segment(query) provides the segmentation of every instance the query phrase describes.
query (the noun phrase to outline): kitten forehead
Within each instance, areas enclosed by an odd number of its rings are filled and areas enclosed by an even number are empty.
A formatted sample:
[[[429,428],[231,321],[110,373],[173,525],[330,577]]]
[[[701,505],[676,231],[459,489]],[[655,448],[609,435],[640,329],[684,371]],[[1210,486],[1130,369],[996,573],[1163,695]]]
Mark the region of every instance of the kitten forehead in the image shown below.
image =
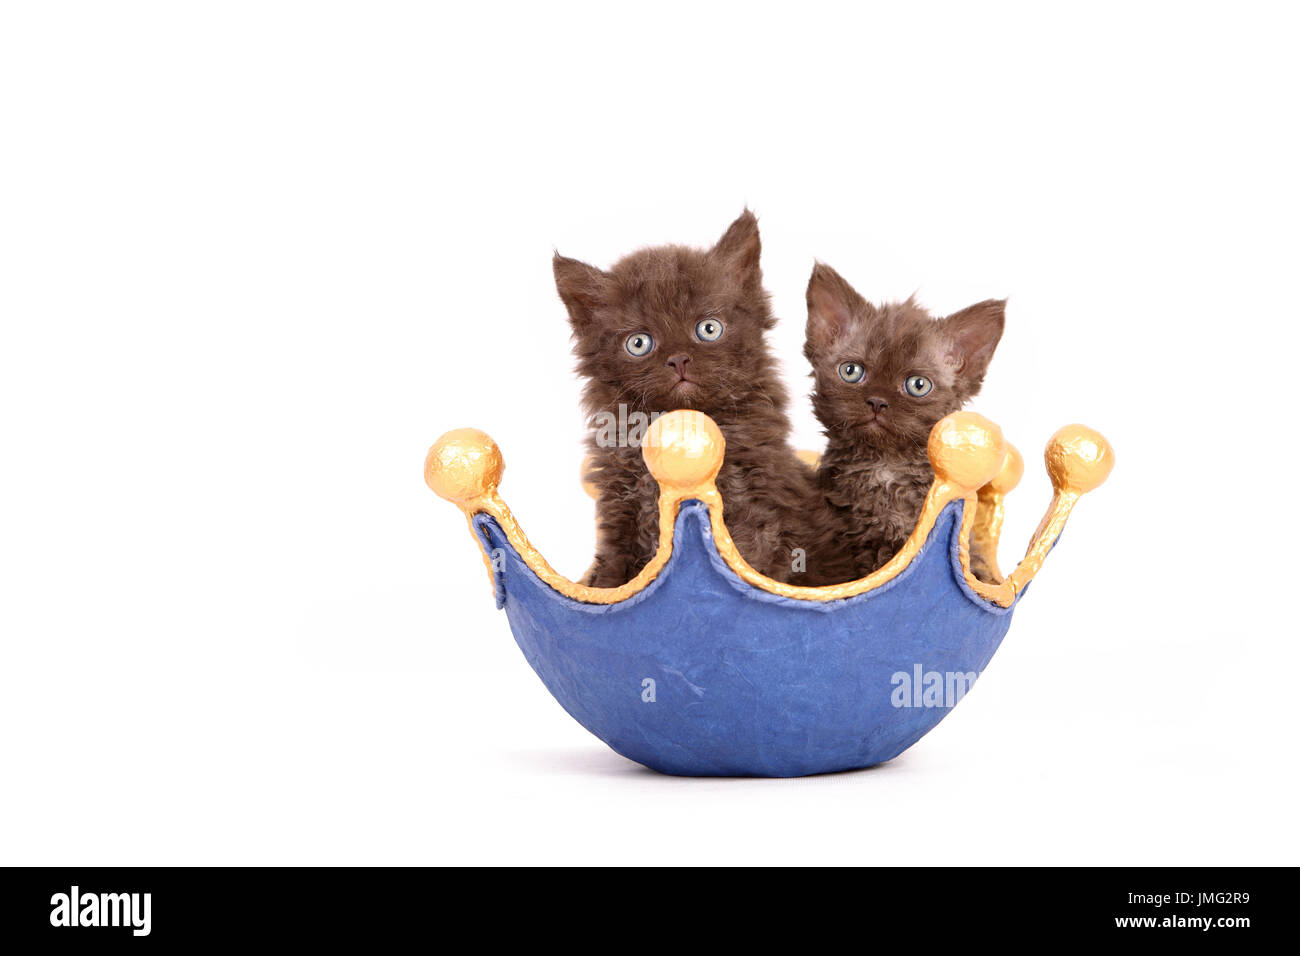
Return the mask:
[[[868,368],[919,367],[937,373],[944,364],[945,342],[941,324],[922,307],[910,299],[901,303],[893,303],[857,311],[829,350],[863,362]]]
[[[725,270],[718,268],[705,253],[687,247],[669,246],[641,250],[618,261],[610,271],[623,300],[640,297],[651,297],[663,300],[679,301],[692,295],[722,297],[735,291]]]

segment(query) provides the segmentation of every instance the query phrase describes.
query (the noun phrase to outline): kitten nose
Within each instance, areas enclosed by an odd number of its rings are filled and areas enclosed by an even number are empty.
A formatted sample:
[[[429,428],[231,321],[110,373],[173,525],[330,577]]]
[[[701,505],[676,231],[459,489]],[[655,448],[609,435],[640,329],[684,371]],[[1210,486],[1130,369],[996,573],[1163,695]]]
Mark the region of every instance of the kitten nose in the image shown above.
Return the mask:
[[[675,370],[679,376],[684,376],[684,368],[690,361],[689,355],[683,353],[679,353],[667,359],[666,364]]]
[[[877,398],[867,398],[866,401],[869,406],[878,414],[886,408],[888,407],[888,403],[885,399]]]

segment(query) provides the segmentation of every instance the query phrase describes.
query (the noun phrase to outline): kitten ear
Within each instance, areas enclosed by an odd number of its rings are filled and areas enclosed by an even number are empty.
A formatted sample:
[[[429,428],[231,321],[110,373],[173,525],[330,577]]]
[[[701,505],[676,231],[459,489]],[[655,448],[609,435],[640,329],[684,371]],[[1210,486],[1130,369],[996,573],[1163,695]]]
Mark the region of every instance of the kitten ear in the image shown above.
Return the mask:
[[[848,329],[856,312],[866,305],[865,300],[831,267],[818,261],[814,266],[808,285],[806,294],[808,310],[806,337],[809,343],[819,349],[828,347]]]
[[[612,276],[605,272],[582,261],[562,256],[556,251],[553,258],[553,269],[557,290],[569,313],[571,323],[576,330],[591,322],[595,309],[608,300],[612,284]]]
[[[747,207],[712,248],[710,254],[725,264],[733,279],[741,285],[762,281],[759,267],[761,247],[757,218]]]
[[[968,307],[941,320],[948,343],[948,359],[959,375],[979,383],[984,376],[1004,329],[1006,300],[987,300]]]

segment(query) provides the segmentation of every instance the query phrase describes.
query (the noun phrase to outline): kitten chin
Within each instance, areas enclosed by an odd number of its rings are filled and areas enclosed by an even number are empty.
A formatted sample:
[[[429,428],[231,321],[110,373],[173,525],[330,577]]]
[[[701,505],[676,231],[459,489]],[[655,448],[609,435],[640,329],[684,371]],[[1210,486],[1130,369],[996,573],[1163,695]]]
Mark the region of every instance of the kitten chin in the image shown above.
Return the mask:
[[[831,267],[817,263],[807,289],[808,318],[805,354],[812,365],[815,384],[812,405],[829,441],[817,472],[817,482],[831,508],[836,535],[857,578],[878,569],[899,550],[914,528],[933,478],[925,448],[932,426],[977,394],[1004,328],[1006,300],[987,300],[944,318],[935,318],[913,300],[877,306],[867,301]],[[986,568],[983,556],[975,556],[976,566]]]
[[[787,395],[764,337],[776,323],[761,278],[758,220],[747,209],[711,248],[704,250],[675,245],[647,248],[626,256],[606,271],[556,253],[553,263],[557,289],[568,311],[579,375],[584,379],[583,406],[594,425],[690,407],[706,413],[720,426],[728,446],[717,484],[725,502],[727,526],[742,556],[760,572],[783,582],[818,584],[849,578],[849,567],[836,567],[818,549],[829,536],[830,518],[811,469],[798,460],[788,443]],[[587,478],[597,489],[597,551],[584,582],[599,587],[614,587],[634,577],[654,555],[658,544],[657,487],[642,462],[636,433],[622,429],[612,444],[608,427],[594,428],[587,441],[591,458]]]

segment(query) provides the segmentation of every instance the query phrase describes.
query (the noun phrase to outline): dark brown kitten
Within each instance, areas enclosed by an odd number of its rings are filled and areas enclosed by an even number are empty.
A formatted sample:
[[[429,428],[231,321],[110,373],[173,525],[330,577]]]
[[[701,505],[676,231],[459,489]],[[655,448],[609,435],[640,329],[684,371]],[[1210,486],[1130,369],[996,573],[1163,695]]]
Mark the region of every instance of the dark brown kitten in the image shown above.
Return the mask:
[[[987,300],[937,320],[914,301],[876,306],[865,301],[833,268],[817,263],[807,288],[808,320],[805,353],[815,371],[814,409],[829,441],[818,470],[818,481],[835,515],[841,539],[855,563],[854,576],[864,576],[885,564],[910,536],[933,478],[925,449],[930,430],[942,417],[958,409],[978,392],[1004,327],[1005,300]]]
[[[586,478],[597,486],[598,552],[584,582],[601,587],[617,586],[633,578],[655,553],[658,541],[657,488],[642,459],[639,443],[650,416],[680,408],[698,409],[712,417],[726,437],[726,455],[717,483],[724,499],[726,524],[742,556],[760,572],[781,581],[822,584],[825,574],[815,570],[817,555],[807,550],[809,513],[820,500],[812,471],[800,462],[788,444],[787,396],[765,342],[765,333],[776,324],[761,280],[759,233],[756,218],[747,209],[709,251],[673,245],[643,249],[624,258],[607,271],[556,254],[553,262],[557,289],[569,312],[580,374],[585,378],[584,407],[594,426],[587,444],[592,457]],[[611,421],[630,424],[626,429],[608,427]]]

